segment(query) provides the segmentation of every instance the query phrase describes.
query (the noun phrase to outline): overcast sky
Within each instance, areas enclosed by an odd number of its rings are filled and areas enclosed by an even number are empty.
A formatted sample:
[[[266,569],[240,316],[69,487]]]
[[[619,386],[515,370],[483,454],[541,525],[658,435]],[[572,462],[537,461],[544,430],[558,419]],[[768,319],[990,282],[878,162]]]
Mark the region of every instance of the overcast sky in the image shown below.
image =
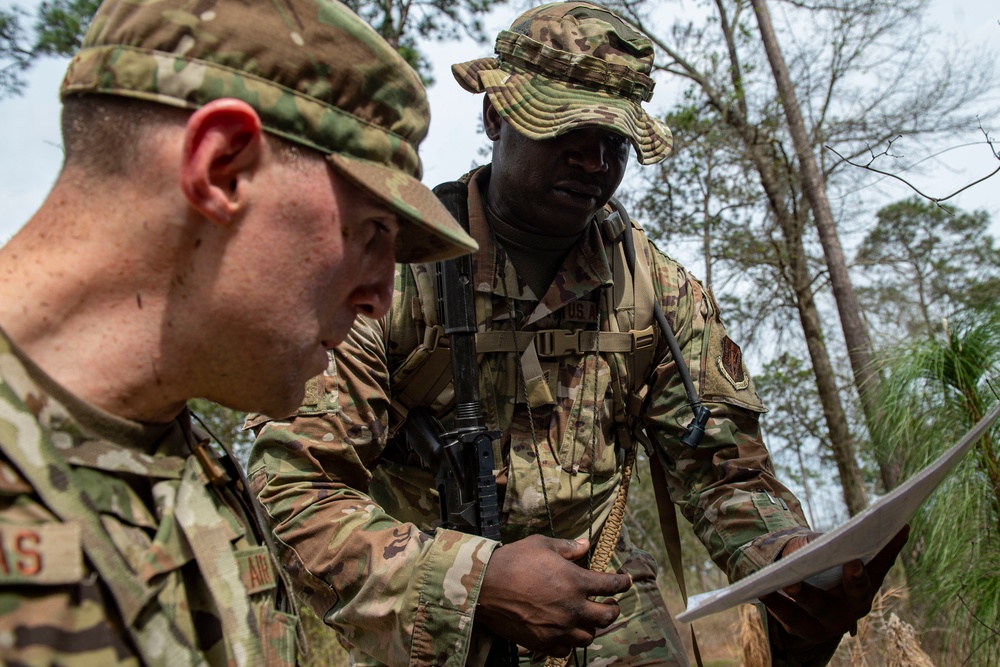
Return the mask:
[[[52,185],[61,162],[58,125],[59,112],[58,87],[68,61],[60,59],[46,59],[28,72],[29,86],[23,96],[0,100],[0,211],[0,242],[10,237],[34,212]],[[482,97],[470,95],[458,87],[448,69],[451,63],[491,54],[492,44],[481,46],[468,41],[426,47],[435,68],[436,85],[429,90],[432,112],[430,133],[420,152],[425,166],[424,181],[430,185],[455,178],[466,171],[477,158],[477,149],[486,144],[484,136],[479,133]],[[941,26],[942,39],[958,40],[962,44],[1000,43],[1000,4],[995,0],[933,0],[933,22]],[[931,167],[916,179],[931,195],[943,196],[952,184],[965,183],[994,170],[999,164],[982,145],[953,150],[934,160]],[[986,208],[994,218],[994,230],[1000,230],[1000,175],[960,196],[954,203],[968,209]],[[910,195],[903,186],[873,176],[868,188],[884,202]],[[510,23],[515,11],[505,7],[487,22],[493,34]],[[669,92],[662,81],[652,104],[653,111],[670,106]],[[981,139],[973,127],[966,140]],[[640,168],[634,160],[628,169],[634,171]],[[1000,127],[987,128],[1000,137]],[[697,259],[680,257],[697,266]],[[0,6],[10,6],[9,0],[0,0]]]

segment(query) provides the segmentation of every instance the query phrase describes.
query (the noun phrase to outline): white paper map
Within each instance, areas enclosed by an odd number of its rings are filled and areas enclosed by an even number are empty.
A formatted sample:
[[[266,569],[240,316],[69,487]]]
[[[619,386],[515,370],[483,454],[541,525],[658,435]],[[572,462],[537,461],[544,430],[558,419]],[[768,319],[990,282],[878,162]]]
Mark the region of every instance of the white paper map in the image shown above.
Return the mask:
[[[866,561],[879,552],[911,518],[919,507],[943,481],[972,446],[1000,414],[1000,403],[957,443],[919,473],[837,528],[823,535],[801,549],[752,575],[725,588],[690,597],[687,610],[677,616],[677,621],[686,623],[739,604],[746,603],[790,585],[816,577],[823,578],[833,577],[833,583],[839,582],[840,568],[844,563],[860,558]]]

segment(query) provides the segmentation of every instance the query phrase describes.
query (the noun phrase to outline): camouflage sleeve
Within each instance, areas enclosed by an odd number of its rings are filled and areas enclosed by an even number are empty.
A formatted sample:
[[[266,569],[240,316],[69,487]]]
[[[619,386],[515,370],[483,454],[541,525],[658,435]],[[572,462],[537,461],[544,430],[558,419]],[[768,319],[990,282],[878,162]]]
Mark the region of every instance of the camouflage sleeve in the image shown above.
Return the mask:
[[[347,341],[332,352],[329,370],[309,386],[305,403],[294,418],[264,423],[258,434],[249,463],[251,487],[265,509],[277,541],[280,561],[291,573],[301,595],[321,617],[355,647],[388,665],[464,665],[474,639],[473,617],[486,564],[497,542],[449,530],[426,531],[389,515],[372,497],[372,480],[385,446],[388,403],[387,322],[359,318]],[[408,303],[413,294],[397,277],[396,302]],[[408,308],[393,308],[407,317]]]
[[[674,361],[666,351],[652,378],[650,404],[645,416],[647,429],[657,446],[657,450],[666,471],[670,494],[707,548],[713,560],[734,582],[777,560],[788,540],[807,531],[807,524],[795,496],[775,478],[768,452],[763,443],[758,419],[764,407],[743,364],[740,348],[728,337],[712,294],[682,268],[650,245],[649,251],[655,289],[692,375],[697,392],[711,413],[701,445],[693,450],[679,441],[693,416]]]

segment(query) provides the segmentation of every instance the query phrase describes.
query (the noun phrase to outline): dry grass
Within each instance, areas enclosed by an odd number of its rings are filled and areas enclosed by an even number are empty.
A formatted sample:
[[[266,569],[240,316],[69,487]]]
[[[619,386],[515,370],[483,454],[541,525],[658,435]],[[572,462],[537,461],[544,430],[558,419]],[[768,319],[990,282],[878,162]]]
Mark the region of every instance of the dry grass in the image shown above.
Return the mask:
[[[906,588],[892,587],[876,597],[870,614],[859,621],[857,636],[844,638],[832,664],[844,667],[935,667],[934,663],[921,647],[917,634],[912,626],[899,618],[894,610],[906,597]]]
[[[740,623],[738,611],[734,608],[726,611],[706,617],[695,622],[694,627],[699,648],[705,667],[740,667],[743,663],[742,650],[737,629]],[[669,610],[675,614],[684,608],[675,586],[662,589]],[[690,624],[676,623],[677,629],[692,664],[694,666]]]
[[[739,635],[742,646],[744,661],[744,667],[770,667],[770,651],[766,634],[759,611],[755,606],[746,604],[739,606]]]

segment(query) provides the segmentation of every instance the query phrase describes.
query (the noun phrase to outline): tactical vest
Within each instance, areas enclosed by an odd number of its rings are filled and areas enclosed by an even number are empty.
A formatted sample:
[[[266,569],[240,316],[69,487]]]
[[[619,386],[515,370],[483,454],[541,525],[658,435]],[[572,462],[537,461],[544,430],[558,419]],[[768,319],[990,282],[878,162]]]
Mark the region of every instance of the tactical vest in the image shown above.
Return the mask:
[[[620,447],[629,448],[632,444],[632,431],[646,397],[648,380],[661,336],[653,316],[653,282],[646,251],[647,240],[641,227],[629,219],[622,207],[609,204],[600,214],[610,221],[624,218],[625,233],[632,233],[635,251],[635,272],[629,270],[623,243],[619,239],[609,254],[613,262],[614,283],[612,288],[602,290],[600,297],[611,330],[555,329],[524,331],[480,331],[474,336],[478,357],[488,353],[519,353],[528,395],[524,398],[534,407],[552,399],[541,364],[572,354],[599,352],[607,358],[612,374],[613,415]],[[452,380],[449,340],[438,318],[436,283],[438,264],[414,265],[419,302],[419,317],[426,325],[423,340],[393,372],[389,383],[392,388],[390,438],[398,434],[410,408],[429,406],[445,392]],[[457,220],[468,230],[468,184],[457,180],[437,186],[434,191]]]

